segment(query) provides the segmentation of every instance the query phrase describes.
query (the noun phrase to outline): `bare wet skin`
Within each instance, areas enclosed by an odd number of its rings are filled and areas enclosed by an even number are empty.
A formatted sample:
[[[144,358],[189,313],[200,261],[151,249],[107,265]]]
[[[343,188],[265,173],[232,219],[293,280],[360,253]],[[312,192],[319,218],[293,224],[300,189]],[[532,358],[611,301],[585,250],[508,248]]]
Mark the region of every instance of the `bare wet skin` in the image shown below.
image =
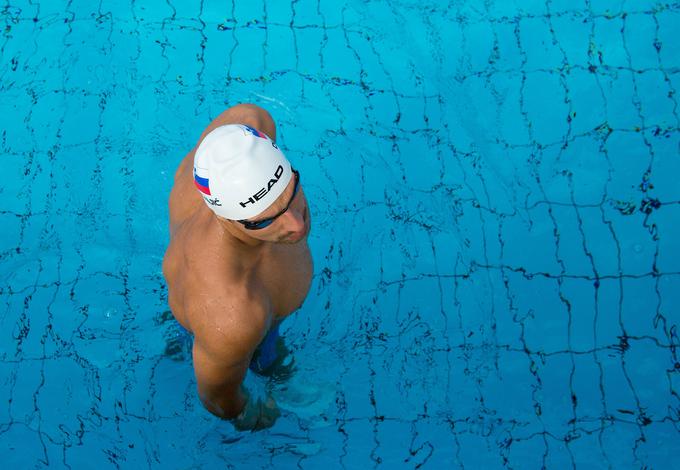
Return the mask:
[[[274,216],[289,204],[288,209],[266,228],[259,230],[248,230],[238,222],[219,218],[208,208],[193,184],[193,167],[194,149],[184,158],[177,171],[169,202],[171,240],[164,258],[163,270],[168,286],[168,301],[173,314],[179,323],[194,335],[192,355],[199,394],[207,409],[218,416],[231,419],[243,411],[265,414],[256,420],[258,426],[279,414],[271,397],[263,402],[246,405],[249,396],[241,384],[251,361],[258,358],[258,347],[268,332],[301,306],[309,290],[313,267],[307,239],[311,226],[309,209],[302,184],[294,194],[294,180],[289,181],[286,188],[273,204],[252,220],[257,220]],[[275,138],[274,124],[264,110],[248,105],[239,105],[220,115],[204,132],[228,123],[243,123],[256,128]],[[294,370],[283,339],[279,338],[275,348],[279,358],[259,374],[284,380]]]

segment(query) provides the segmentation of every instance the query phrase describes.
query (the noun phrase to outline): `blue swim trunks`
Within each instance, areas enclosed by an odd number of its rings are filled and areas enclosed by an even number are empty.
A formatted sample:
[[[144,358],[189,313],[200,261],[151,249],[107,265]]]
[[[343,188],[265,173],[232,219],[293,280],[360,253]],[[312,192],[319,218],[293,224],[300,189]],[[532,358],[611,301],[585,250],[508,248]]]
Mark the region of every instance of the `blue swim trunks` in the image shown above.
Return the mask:
[[[254,372],[261,373],[275,363],[278,358],[277,346],[277,342],[280,337],[279,332],[278,325],[270,330],[269,331],[264,339],[257,348],[254,354],[249,367]]]

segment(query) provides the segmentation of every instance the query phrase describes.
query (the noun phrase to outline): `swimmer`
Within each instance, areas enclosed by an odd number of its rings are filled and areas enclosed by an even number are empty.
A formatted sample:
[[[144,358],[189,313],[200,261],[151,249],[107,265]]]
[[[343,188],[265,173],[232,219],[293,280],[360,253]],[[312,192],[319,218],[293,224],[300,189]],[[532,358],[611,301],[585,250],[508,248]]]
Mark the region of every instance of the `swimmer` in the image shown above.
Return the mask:
[[[238,430],[255,430],[272,426],[280,413],[272,396],[260,400],[252,399],[243,384],[248,368],[265,376],[286,375],[284,360],[288,352],[277,330],[282,320],[300,307],[309,291],[313,270],[311,254],[306,240],[310,229],[310,215],[299,172],[294,169],[277,145],[275,123],[267,111],[252,104],[241,104],[225,110],[204,131],[197,144],[180,163],[169,199],[170,225],[170,243],[163,259],[163,273],[168,285],[168,302],[174,316],[180,324],[194,335],[192,355],[199,397],[208,411],[221,418],[231,419]]]

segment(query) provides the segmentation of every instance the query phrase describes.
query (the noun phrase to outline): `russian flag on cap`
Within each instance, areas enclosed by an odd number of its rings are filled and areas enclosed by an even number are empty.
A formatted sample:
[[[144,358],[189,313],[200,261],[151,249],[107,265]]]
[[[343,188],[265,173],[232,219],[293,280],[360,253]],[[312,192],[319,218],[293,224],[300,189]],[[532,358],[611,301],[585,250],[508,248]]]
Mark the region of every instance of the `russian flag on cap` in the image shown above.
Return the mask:
[[[256,129],[246,125],[243,126],[252,134],[256,136],[261,138],[268,139],[268,138],[265,134],[261,132]]]
[[[194,182],[199,191],[206,195],[211,195],[209,187],[209,178],[204,178],[198,175],[196,166],[194,168]]]

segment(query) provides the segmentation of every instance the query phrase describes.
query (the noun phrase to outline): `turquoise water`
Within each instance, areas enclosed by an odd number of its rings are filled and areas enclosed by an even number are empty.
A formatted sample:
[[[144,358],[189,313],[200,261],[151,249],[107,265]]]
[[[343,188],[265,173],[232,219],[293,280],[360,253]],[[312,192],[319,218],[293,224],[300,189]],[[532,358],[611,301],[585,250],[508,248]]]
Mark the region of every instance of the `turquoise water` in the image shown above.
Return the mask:
[[[618,0],[410,1],[292,1],[5,2],[0,11],[0,148],[0,454],[5,468],[492,468],[673,468],[678,467],[680,367],[677,326],[680,316],[680,169],[678,100],[680,3]],[[205,411],[196,397],[190,358],[169,312],[161,262],[168,239],[167,202],[175,168],[210,120],[228,106],[251,101],[267,108],[277,122],[280,146],[300,171],[312,211],[315,276],[306,304],[282,326],[300,369],[288,388],[276,390],[284,414],[270,430],[242,434]]]

